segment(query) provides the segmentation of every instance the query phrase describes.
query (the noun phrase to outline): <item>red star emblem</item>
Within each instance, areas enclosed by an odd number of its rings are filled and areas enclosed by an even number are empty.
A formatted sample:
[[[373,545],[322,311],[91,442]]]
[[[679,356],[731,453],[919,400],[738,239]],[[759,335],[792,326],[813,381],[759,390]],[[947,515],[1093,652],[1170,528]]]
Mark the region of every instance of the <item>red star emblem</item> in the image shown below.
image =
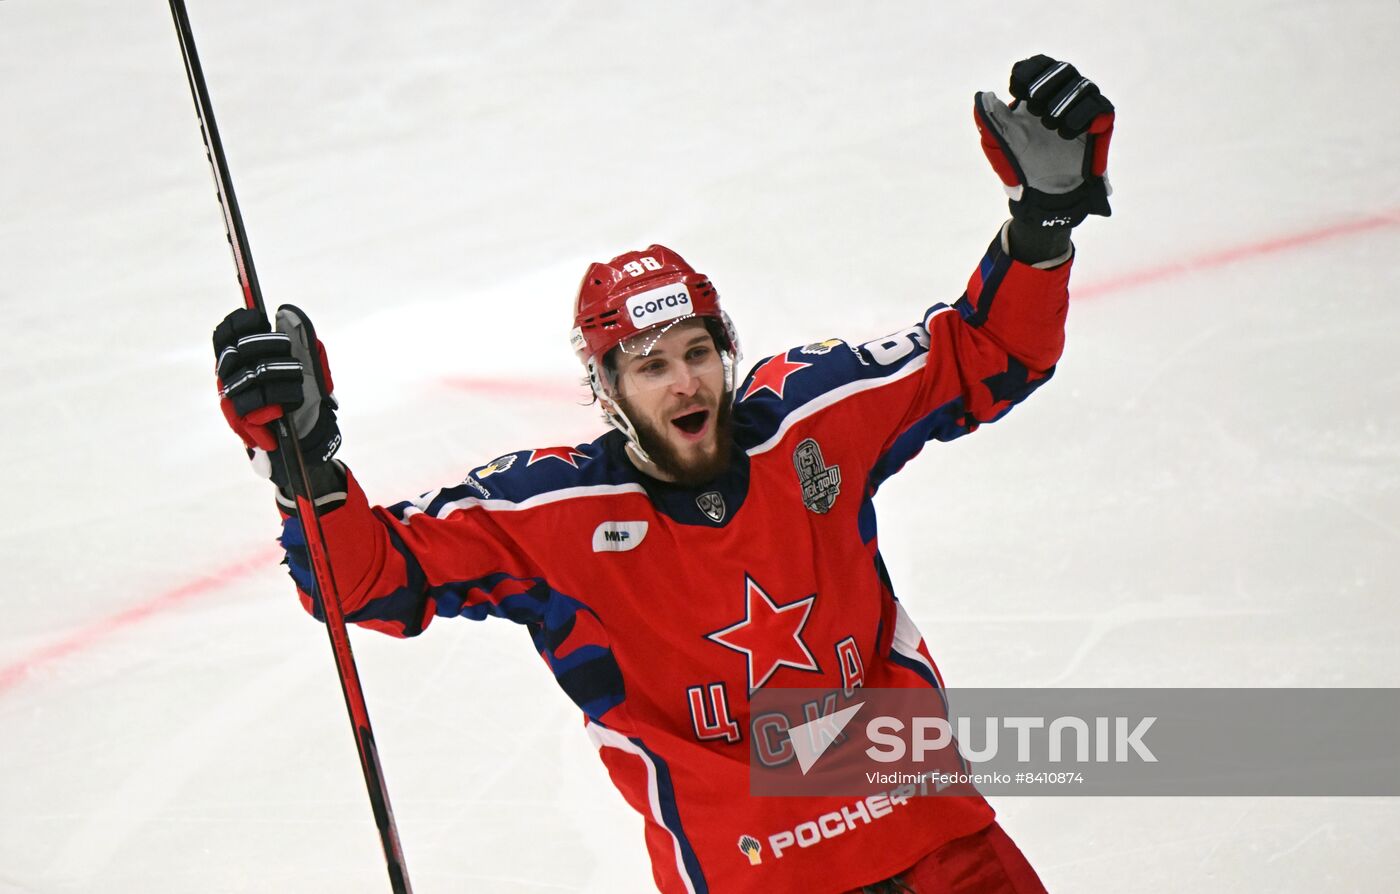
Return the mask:
[[[587,459],[587,456],[571,447],[552,447],[532,451],[527,462],[527,467],[548,458],[555,458],[577,468],[579,468],[575,459]]]
[[[726,628],[706,635],[707,639],[745,655],[747,660],[749,688],[750,693],[763,686],[778,669],[784,666],[799,670],[821,672],[801,636],[816,597],[815,593],[803,599],[781,606],[776,605],[756,581],[746,575],[746,613],[744,619]]]
[[[784,395],[784,390],[787,379],[795,373],[813,365],[809,363],[789,361],[786,351],[767,360],[756,369],[741,399],[745,399],[760,390],[767,389],[781,399]]]

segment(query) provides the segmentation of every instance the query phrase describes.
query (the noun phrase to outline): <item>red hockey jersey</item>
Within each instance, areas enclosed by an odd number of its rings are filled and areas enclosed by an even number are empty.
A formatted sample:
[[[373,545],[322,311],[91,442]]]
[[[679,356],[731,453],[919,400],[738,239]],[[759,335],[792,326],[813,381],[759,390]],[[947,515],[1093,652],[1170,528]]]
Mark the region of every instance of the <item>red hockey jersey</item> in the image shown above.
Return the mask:
[[[371,507],[352,476],[345,505],[325,515],[323,525],[349,621],[397,636],[417,636],[436,617],[503,617],[524,625],[561,688],[579,706],[610,775],[625,798],[646,820],[646,841],[658,886],[664,892],[843,892],[895,874],[945,842],[987,826],[993,810],[977,797],[841,798],[752,797],[749,792],[748,695],[762,687],[939,687],[942,682],[915,626],[896,600],[878,550],[873,494],[931,439],[950,440],[998,418],[1050,377],[1063,345],[1070,263],[1042,270],[1013,261],[998,238],[981,261],[960,301],[933,306],[919,323],[858,346],[834,339],[791,349],[756,363],[735,393],[733,462],[723,477],[695,491],[643,477],[626,458],[617,431],[588,444],[509,453],[473,470],[462,482],[391,507]],[[306,607],[320,617],[297,520],[286,519],[282,539]]]

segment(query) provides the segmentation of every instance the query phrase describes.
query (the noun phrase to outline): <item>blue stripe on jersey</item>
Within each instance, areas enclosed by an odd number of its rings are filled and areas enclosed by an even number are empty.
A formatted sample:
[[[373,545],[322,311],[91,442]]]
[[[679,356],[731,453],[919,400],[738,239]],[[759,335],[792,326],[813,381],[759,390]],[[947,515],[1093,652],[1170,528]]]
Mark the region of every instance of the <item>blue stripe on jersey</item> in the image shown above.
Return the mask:
[[[858,532],[863,543],[868,545],[877,535],[877,519],[872,497],[874,491],[868,486],[859,508],[857,518]]]
[[[925,664],[908,658],[895,651],[891,650],[888,657],[891,662],[912,671],[925,681],[933,688],[938,689],[938,683],[936,678]]]
[[[1012,265],[1012,259],[1000,249],[1000,234],[993,241],[979,264],[979,274],[982,284],[977,307],[973,308],[966,292],[954,306],[962,317],[970,326],[979,327],[984,324],[989,314],[996,294],[1004,277]]]
[[[598,719],[625,700],[625,688],[620,669],[610,649],[603,646],[592,645],[581,647],[569,654],[567,661],[560,661],[541,651],[555,676],[558,685],[590,719]]]
[[[392,547],[405,559],[406,583],[386,595],[372,600],[360,608],[345,615],[345,621],[352,623],[370,620],[395,621],[403,626],[402,636],[415,636],[422,632],[423,608],[425,603],[426,577],[420,565],[395,531],[386,526]],[[313,617],[322,622],[326,619],[310,562],[303,530],[297,517],[288,517],[283,524],[283,531],[279,540],[286,553],[284,560],[290,575],[300,589],[311,597]]]
[[[282,532],[278,540],[285,552],[282,564],[287,566],[288,572],[300,590],[309,595],[312,601],[312,614],[316,620],[324,622],[325,618],[320,596],[315,584],[314,575],[310,566],[304,533],[296,516],[284,519]]]
[[[478,620],[491,616],[505,617],[527,627],[538,652],[550,668],[558,684],[586,715],[595,720],[625,700],[625,687],[620,668],[610,648],[599,643],[584,643],[560,657],[557,650],[566,642],[576,623],[579,613],[595,614],[585,604],[554,589],[542,578],[517,578],[501,572],[473,580],[443,584],[428,590],[428,596],[435,601],[435,614],[442,617],[458,616]],[[498,600],[466,604],[473,589],[488,594],[507,582],[527,584],[526,589]]]
[[[941,441],[950,441],[967,433],[972,430],[967,424],[963,398],[959,396],[934,410],[908,427],[875,462],[868,479],[868,491],[873,494],[891,476],[900,470],[906,463],[920,452],[927,441],[935,438]]]
[[[525,450],[504,454],[488,463],[474,468],[461,483],[429,492],[415,500],[403,501],[388,507],[388,512],[402,523],[409,508],[418,508],[436,518],[448,504],[468,499],[495,500],[517,503],[542,494],[567,488],[631,482],[631,478],[609,458],[604,440],[610,433],[606,433],[593,441],[571,448],[572,454],[567,461],[544,451]],[[422,502],[430,493],[432,499]]]
[[[644,752],[655,766],[659,804],[663,823],[675,838],[681,850],[682,860],[696,894],[708,894],[709,889],[698,859],[685,833],[680,819],[676,801],[674,786],[668,766],[662,758],[648,748],[640,739],[629,737],[631,742]]]
[[[963,295],[953,306],[964,321],[968,321],[974,313],[974,309],[965,292]]]
[[[391,526],[386,525],[393,548],[404,558],[407,579],[404,585],[346,615],[347,622],[386,621],[401,623],[404,637],[421,634],[425,601],[434,600],[434,615],[481,620],[489,616],[503,617],[527,627],[539,653],[553,673],[559,686],[590,718],[597,719],[626,699],[622,673],[609,646],[589,642],[572,649],[561,658],[556,654],[574,628],[579,612],[593,613],[586,605],[551,588],[543,578],[517,578],[502,572],[428,588],[422,568]],[[281,542],[286,552],[284,563],[300,589],[311,596],[313,617],[324,622],[325,617],[310,565],[302,530],[296,518],[285,520]],[[527,585],[520,591],[494,601],[487,599],[468,606],[469,594],[476,590],[488,596],[507,582]]]
[[[423,632],[425,598],[422,593],[427,589],[426,575],[420,564],[392,526],[385,525],[391,545],[404,559],[406,574],[406,584],[387,595],[371,601],[356,611],[346,615],[347,621],[356,622],[363,620],[387,619],[400,621],[403,625],[403,636],[416,636]]]

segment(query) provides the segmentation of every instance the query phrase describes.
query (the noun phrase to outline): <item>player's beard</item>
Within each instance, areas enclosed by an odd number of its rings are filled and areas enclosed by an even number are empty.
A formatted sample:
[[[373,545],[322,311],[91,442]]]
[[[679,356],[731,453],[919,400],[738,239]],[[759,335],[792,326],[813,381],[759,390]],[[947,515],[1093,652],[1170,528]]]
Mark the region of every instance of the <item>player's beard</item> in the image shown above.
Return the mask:
[[[713,425],[713,451],[707,454],[683,456],[667,436],[648,420],[635,420],[634,425],[639,443],[657,469],[681,486],[692,488],[711,482],[727,469],[731,459],[732,439],[731,399],[726,395],[719,400]]]

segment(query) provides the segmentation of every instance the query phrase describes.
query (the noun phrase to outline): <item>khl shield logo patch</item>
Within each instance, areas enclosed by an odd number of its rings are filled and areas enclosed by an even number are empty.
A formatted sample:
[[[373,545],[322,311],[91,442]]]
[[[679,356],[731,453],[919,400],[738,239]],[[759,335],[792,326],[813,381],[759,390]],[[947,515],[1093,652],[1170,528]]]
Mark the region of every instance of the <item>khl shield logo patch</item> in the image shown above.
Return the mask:
[[[808,438],[796,446],[793,455],[793,462],[801,485],[803,502],[813,513],[822,514],[829,512],[839,494],[841,477],[838,465],[826,466],[819,446],[814,439]]]
[[[707,491],[696,498],[697,507],[710,519],[717,524],[723,521],[727,510],[722,495],[716,491]]]

